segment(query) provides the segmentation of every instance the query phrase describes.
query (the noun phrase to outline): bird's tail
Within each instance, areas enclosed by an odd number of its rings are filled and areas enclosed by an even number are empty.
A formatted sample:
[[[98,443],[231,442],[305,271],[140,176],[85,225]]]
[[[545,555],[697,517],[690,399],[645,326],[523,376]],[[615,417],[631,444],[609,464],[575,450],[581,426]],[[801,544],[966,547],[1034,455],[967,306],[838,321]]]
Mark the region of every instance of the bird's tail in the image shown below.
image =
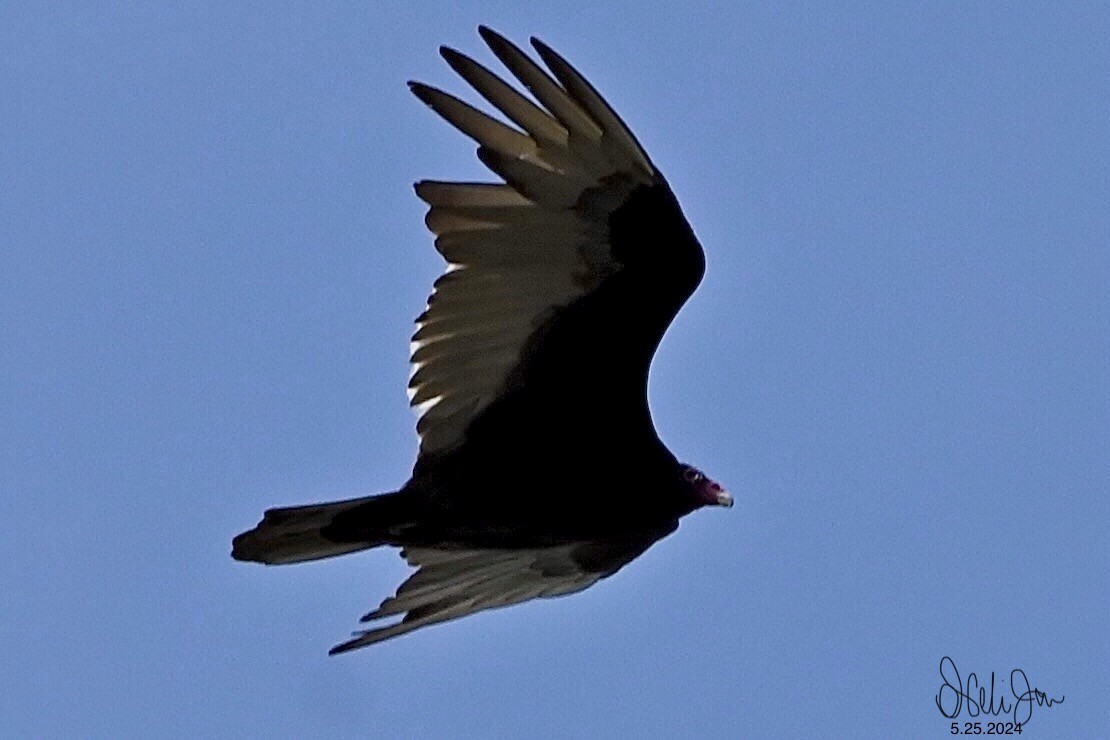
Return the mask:
[[[397,517],[401,492],[327,503],[270,509],[265,512],[262,521],[253,529],[234,537],[232,556],[236,560],[259,562],[271,565],[296,563],[331,557],[389,544],[392,539],[390,533],[399,523]]]

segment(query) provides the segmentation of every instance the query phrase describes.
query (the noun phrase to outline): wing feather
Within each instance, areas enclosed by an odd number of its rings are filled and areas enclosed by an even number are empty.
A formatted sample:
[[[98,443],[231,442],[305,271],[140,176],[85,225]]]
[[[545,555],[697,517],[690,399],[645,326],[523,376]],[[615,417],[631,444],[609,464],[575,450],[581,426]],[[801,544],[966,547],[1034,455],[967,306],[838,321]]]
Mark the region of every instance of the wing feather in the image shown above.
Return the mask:
[[[415,185],[416,195],[432,206],[457,207],[496,207],[527,206],[532,203],[506,184],[450,182],[424,180]]]
[[[567,209],[574,205],[583,191],[593,184],[584,178],[574,178],[562,173],[547,170],[521,158],[508,155],[500,151],[482,146],[477,151],[479,160],[525,197],[541,206],[552,209]]]
[[[409,82],[410,88],[417,97],[462,132],[477,142],[483,147],[507,156],[520,159],[534,157],[537,147],[535,142],[530,137],[495,119],[453,96],[432,87],[416,82]]]

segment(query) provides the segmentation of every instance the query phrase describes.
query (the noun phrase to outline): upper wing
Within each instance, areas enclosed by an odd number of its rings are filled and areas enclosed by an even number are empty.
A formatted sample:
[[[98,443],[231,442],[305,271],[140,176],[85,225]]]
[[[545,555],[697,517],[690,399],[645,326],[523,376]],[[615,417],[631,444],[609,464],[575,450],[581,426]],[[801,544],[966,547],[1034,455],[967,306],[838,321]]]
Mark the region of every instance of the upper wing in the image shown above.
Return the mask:
[[[478,63],[451,49],[440,50],[453,69],[520,128],[514,128],[437,89],[412,82],[413,93],[453,125],[479,143],[478,158],[505,182],[492,184],[423,181],[416,186],[417,194],[431,206],[426,221],[449,268],[437,281],[412,342],[411,403],[419,409],[420,455],[448,450],[460,443],[470,422],[501,395],[531,353],[570,306],[592,295],[612,291],[611,302],[626,302],[617,327],[623,341],[639,343],[628,351],[640,359],[646,394],[647,363],[667,326],[701,279],[705,258],[669,189],[627,127],[586,80],[552,50],[534,38],[532,42],[554,79],[506,39],[483,27],[479,31],[495,54],[543,107],[538,106]]]
[[[462,617],[483,610],[507,606],[538,598],[548,598],[577,592],[614,573],[649,547],[655,538],[631,541],[590,542],[531,549],[454,549],[408,548],[401,553],[410,565],[420,568],[398,588],[395,596],[385,599],[379,607],[361,618],[365,622],[404,614],[403,618],[391,625],[356,632],[354,638],[331,649],[330,655],[373,644],[429,625]]]

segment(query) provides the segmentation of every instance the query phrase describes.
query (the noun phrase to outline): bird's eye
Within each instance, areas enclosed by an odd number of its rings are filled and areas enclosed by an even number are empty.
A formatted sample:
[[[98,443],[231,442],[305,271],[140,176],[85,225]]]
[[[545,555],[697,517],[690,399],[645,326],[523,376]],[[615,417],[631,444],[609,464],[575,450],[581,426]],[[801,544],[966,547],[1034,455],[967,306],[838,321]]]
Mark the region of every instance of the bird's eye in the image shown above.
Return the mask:
[[[684,476],[685,480],[691,483],[696,483],[701,481],[705,476],[699,471],[693,468],[687,468],[684,472]]]

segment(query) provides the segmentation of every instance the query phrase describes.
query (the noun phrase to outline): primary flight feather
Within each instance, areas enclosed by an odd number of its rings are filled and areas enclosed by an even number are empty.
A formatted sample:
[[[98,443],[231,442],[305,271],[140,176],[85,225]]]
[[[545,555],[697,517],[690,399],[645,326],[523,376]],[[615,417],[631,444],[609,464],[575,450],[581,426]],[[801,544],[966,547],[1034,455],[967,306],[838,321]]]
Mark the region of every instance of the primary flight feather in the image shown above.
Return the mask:
[[[410,480],[396,492],[337,502],[268,510],[257,527],[234,538],[233,558],[270,564],[303,562],[386,545],[403,548],[402,555],[417,571],[362,621],[401,618],[360,632],[330,652],[343,652],[481,610],[579,591],[612,574],[676,528],[680,517],[704,505],[732,505],[732,498],[718,484],[674,457],[658,438],[646,400],[649,365],[663,334],[704,274],[704,254],[669,187],[630,131],[590,84],[559,55],[534,37],[531,42],[548,71],[488,27],[478,31],[494,53],[537,103],[485,67],[453,49],[440,49],[447,63],[514,127],[437,88],[410,82],[415,96],[478,144],[477,156],[501,181],[492,183],[421,181],[415,191],[430,207],[425,221],[449,267],[436,282],[412,339],[410,399],[418,414],[419,454]]]

